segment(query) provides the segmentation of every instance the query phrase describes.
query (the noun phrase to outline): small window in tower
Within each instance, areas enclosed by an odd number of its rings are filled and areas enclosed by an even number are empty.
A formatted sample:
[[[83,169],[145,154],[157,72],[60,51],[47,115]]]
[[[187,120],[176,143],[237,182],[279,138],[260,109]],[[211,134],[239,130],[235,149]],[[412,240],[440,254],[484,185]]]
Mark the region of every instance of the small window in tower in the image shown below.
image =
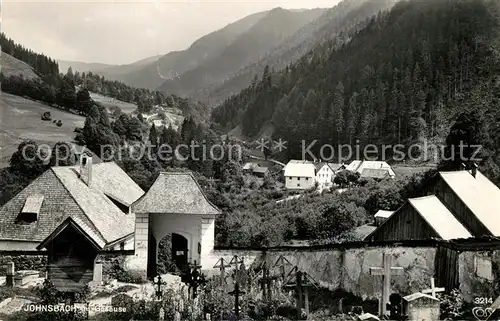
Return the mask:
[[[198,243],[198,254],[201,254],[201,243]]]

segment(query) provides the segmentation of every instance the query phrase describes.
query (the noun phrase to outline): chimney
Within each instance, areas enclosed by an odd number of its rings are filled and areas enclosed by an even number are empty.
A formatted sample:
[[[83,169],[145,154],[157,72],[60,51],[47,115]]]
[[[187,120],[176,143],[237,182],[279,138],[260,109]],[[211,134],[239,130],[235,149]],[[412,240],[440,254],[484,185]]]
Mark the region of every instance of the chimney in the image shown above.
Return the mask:
[[[80,158],[80,177],[84,183],[86,183],[90,188],[92,181],[92,157],[88,156],[83,153],[82,154]]]
[[[475,163],[473,163],[473,165],[471,169],[471,173],[474,178],[476,178],[478,165]]]

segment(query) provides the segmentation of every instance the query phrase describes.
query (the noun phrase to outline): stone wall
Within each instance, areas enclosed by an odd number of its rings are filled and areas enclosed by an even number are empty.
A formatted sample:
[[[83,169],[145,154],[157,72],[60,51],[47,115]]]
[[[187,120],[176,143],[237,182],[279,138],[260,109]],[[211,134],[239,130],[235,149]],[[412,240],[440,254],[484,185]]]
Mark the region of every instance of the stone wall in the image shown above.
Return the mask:
[[[296,265],[300,270],[305,271],[311,276],[323,287],[331,290],[342,289],[365,299],[379,297],[382,286],[382,280],[380,276],[370,276],[370,267],[383,267],[383,252],[391,253],[393,257],[393,266],[403,267],[405,272],[404,276],[392,276],[392,283],[393,291],[410,294],[430,287],[430,278],[434,275],[436,247],[366,247],[363,248],[314,250],[309,248],[299,248],[291,250],[268,250],[267,252],[255,250],[214,250],[211,255],[211,261],[215,264],[221,257],[229,262],[234,255],[245,258],[245,263],[248,267],[252,263],[257,264],[266,259],[272,267],[281,255],[293,265],[287,268],[287,272]],[[216,274],[217,270],[212,270],[209,274]]]
[[[475,298],[491,298],[493,302],[500,294],[498,282],[500,278],[500,250],[495,250],[493,251],[469,251],[460,253],[459,258],[459,277],[460,289],[466,301],[470,302]]]
[[[42,271],[42,272],[46,271],[46,267],[47,257],[42,255],[24,255],[18,254],[20,255],[0,255],[0,275],[5,277],[6,271],[6,263],[13,261],[14,265],[15,271],[24,270],[33,270]]]

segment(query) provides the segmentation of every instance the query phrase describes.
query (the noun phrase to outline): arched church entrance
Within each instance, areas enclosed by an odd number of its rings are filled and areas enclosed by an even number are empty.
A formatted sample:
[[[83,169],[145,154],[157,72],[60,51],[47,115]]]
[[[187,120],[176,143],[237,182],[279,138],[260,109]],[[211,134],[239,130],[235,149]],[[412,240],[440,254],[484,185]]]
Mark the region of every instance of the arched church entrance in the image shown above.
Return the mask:
[[[189,269],[188,262],[188,250],[189,252],[188,243],[188,239],[181,235],[176,233],[172,233],[172,249],[171,256],[175,265],[182,271]]]
[[[162,274],[169,273],[178,274],[189,266],[189,242],[187,237],[177,233],[169,233],[159,240],[157,247],[157,258],[156,262],[157,268],[157,273]]]

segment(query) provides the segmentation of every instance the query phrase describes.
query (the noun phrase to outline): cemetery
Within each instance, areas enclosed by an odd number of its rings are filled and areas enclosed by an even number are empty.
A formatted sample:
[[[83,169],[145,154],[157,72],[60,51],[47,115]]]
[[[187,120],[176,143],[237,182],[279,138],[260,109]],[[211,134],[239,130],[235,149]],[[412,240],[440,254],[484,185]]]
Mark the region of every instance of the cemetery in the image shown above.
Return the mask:
[[[473,319],[469,288],[481,291],[480,296],[496,298],[493,281],[497,277],[491,267],[496,265],[496,252],[491,240],[481,246],[460,241],[452,242],[400,242],[396,244],[344,243],[332,248],[309,247],[304,248],[234,249],[213,250],[212,259],[220,254],[212,269],[208,271],[195,261],[181,275],[163,274],[142,282],[131,283],[119,282],[108,275],[109,268],[103,268],[103,262],[96,264],[92,281],[87,284],[85,295],[56,295],[65,298],[64,304],[89,308],[87,312],[82,314],[81,320],[100,320],[104,318],[127,320],[260,320],[268,319],[295,320],[443,320],[448,316],[454,320]],[[2,307],[15,304],[23,305],[43,302],[43,298],[36,295],[51,284],[35,280],[48,276],[44,271],[16,270],[13,260],[4,264],[5,281],[0,282],[0,294],[7,288],[31,289],[34,295],[9,298],[1,298],[5,303],[0,302],[0,316],[6,319]],[[447,250],[460,252],[454,262],[463,262],[464,268],[454,270],[458,275],[443,275],[441,265],[445,245]],[[98,312],[105,307],[116,309],[109,312]],[[11,312],[13,317],[20,312]],[[448,261],[448,272],[452,270]],[[455,284],[449,280],[458,280]],[[124,312],[117,312],[120,307]]]

